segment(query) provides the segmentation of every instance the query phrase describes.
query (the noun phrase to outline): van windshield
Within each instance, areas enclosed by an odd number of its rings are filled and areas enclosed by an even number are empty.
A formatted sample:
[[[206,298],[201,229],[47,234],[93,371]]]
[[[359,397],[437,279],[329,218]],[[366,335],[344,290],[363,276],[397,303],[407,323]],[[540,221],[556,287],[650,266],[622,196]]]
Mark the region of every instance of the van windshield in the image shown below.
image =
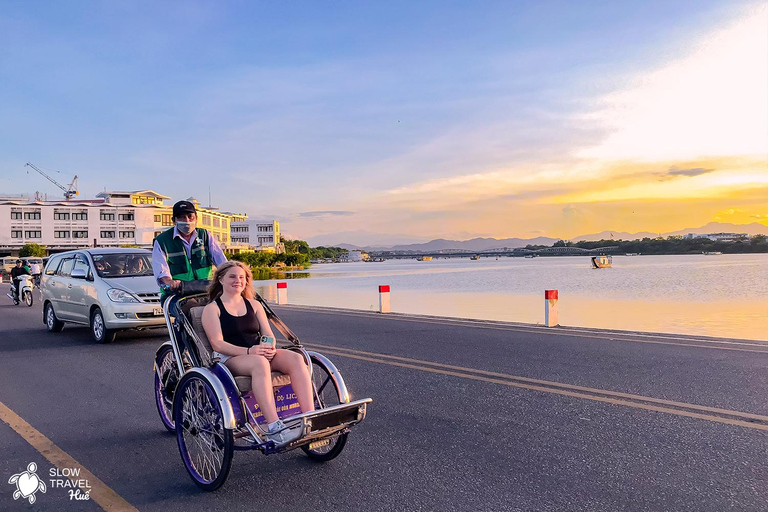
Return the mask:
[[[125,254],[116,253],[114,254],[105,254],[93,255],[94,264],[95,270],[100,277],[107,278],[145,276],[152,276],[153,272],[151,262],[150,254],[125,253]]]

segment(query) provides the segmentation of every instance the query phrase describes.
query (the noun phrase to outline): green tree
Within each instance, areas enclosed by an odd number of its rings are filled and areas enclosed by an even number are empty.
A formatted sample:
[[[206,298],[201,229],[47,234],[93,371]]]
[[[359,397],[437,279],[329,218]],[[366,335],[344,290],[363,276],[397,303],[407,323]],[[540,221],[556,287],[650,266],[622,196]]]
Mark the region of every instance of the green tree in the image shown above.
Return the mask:
[[[44,257],[47,255],[47,251],[45,247],[41,245],[33,243],[30,243],[23,245],[19,252],[19,257]]]

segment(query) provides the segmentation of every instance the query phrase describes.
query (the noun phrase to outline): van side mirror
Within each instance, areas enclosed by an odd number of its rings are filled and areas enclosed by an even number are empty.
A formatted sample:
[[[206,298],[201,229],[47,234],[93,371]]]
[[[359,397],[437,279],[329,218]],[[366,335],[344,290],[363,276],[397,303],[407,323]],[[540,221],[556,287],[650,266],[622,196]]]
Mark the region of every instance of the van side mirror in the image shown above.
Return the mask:
[[[75,279],[86,279],[86,271],[83,269],[79,268],[77,269],[73,269],[71,272],[71,277]]]

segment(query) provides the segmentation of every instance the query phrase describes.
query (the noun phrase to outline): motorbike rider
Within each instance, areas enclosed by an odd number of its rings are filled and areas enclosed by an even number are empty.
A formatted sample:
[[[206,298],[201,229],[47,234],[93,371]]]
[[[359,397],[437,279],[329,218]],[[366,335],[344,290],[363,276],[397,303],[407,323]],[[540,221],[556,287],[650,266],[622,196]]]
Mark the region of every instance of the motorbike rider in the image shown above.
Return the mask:
[[[20,291],[20,276],[25,275],[30,275],[29,270],[23,266],[23,261],[20,259],[16,259],[16,266],[11,269],[11,275],[13,283],[15,290],[15,300],[18,300],[19,295]]]
[[[196,227],[197,213],[194,204],[188,201],[179,201],[173,205],[173,216],[174,226],[155,237],[152,256],[152,262],[153,272],[157,282],[162,288],[166,286],[173,290],[178,289],[182,281],[206,280],[212,278],[214,266],[219,266],[228,260],[218,243],[208,230]]]

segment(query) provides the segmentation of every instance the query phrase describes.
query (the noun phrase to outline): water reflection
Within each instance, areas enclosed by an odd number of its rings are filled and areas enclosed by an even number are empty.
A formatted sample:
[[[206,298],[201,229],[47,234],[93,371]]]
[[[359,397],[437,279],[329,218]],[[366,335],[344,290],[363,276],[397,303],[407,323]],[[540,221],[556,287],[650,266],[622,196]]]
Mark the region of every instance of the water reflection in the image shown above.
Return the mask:
[[[543,322],[543,290],[551,288],[560,290],[560,321],[562,325],[757,339],[768,339],[768,255],[754,255],[725,255],[714,258],[701,255],[667,256],[615,257],[613,269],[592,270],[586,258],[554,258],[482,260],[442,260],[435,262],[397,261],[372,264],[356,263],[315,266],[301,274],[313,278],[294,282],[288,288],[289,303],[371,310],[378,310],[377,285],[387,284],[392,287],[392,310],[397,312],[532,323]],[[275,281],[253,283],[267,300],[276,301]]]

